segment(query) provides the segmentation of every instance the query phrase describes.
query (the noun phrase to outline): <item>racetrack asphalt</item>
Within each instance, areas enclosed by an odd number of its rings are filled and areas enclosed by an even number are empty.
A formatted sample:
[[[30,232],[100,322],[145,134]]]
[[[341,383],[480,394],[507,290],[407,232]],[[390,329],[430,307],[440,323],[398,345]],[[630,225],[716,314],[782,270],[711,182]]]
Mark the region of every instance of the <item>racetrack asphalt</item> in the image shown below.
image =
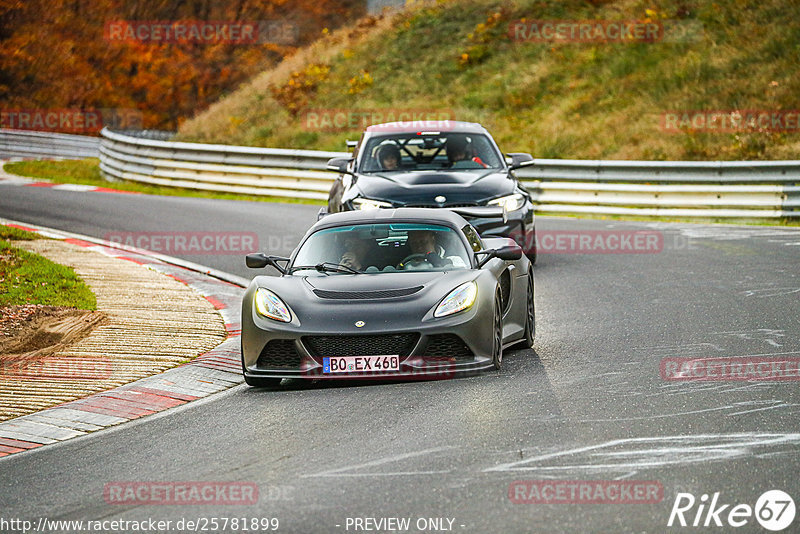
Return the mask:
[[[273,390],[255,390],[243,385],[189,405],[50,447],[0,459],[0,516],[5,519],[166,520],[225,518],[279,518],[281,532],[355,532],[356,519],[410,518],[409,532],[436,531],[426,518],[443,518],[454,532],[641,532],[729,531],[728,511],[739,503],[753,507],[764,491],[778,489],[800,499],[798,410],[800,401],[797,379],[733,381],[664,380],[661,365],[666,358],[786,358],[800,356],[800,231],[795,229],[537,218],[538,233],[647,231],[660,235],[660,250],[634,254],[541,254],[535,269],[537,329],[536,349],[508,352],[502,371],[456,380],[397,383],[292,383]],[[60,191],[0,184],[0,216],[100,237],[111,231],[154,232],[254,232],[272,253],[288,253],[316,216],[317,207],[183,198]],[[519,481],[656,481],[664,491],[660,501],[651,503],[536,504],[512,502],[509,493]],[[103,491],[122,482],[173,483],[221,481],[252,483],[259,489],[256,505],[198,505],[118,504]],[[666,527],[678,494],[718,494],[718,503],[731,505],[719,516],[725,527]],[[251,278],[240,255],[185,255],[185,259]],[[765,532],[752,516],[738,532]],[[698,505],[684,515],[691,525]]]

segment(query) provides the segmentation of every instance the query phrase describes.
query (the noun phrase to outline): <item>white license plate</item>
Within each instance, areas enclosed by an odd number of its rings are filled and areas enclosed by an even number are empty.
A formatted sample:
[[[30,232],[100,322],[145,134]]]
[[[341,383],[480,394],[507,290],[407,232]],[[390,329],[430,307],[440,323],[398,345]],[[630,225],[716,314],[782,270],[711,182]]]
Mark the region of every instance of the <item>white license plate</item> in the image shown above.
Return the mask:
[[[323,373],[327,374],[342,373],[356,373],[382,371],[399,371],[399,356],[381,355],[379,356],[330,357],[323,357]]]

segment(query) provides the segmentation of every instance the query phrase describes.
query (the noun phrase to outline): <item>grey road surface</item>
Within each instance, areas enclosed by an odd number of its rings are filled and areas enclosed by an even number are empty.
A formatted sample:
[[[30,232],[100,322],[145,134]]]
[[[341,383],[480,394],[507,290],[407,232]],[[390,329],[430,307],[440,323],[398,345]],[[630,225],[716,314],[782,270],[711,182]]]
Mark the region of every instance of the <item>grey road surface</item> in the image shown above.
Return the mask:
[[[762,518],[791,510],[770,496],[753,508],[767,490],[782,490],[800,504],[800,390],[796,375],[776,381],[753,375],[750,380],[666,380],[661,366],[677,358],[794,361],[800,356],[800,232],[794,229],[539,218],[536,230],[555,247],[557,235],[609,236],[639,230],[660,235],[658,249],[637,253],[542,253],[535,269],[537,330],[535,349],[508,352],[502,370],[464,379],[401,383],[291,383],[272,390],[256,390],[243,386],[169,412],[60,444],[0,459],[0,519],[171,521],[172,532],[188,532],[186,520],[198,521],[210,531],[243,532],[241,519],[278,518],[278,532],[730,532],[767,532],[754,515],[731,517],[730,510],[741,503]],[[254,231],[261,240],[278,240],[287,253],[315,217],[317,207],[125,195],[85,194],[0,185],[0,216],[101,237],[107,231]],[[103,491],[126,482],[188,483],[205,481],[255,484],[259,491],[256,505],[165,505],[108,503]],[[186,258],[240,275],[249,275],[237,256],[211,255]],[[662,488],[654,502],[619,503],[607,488],[619,488],[631,497],[637,486]],[[570,488],[606,488],[607,502],[598,502],[596,493],[570,495]],[[538,488],[559,500],[556,504],[531,503]],[[676,503],[689,526],[667,525]],[[797,518],[784,532],[799,531]],[[592,503],[569,503],[583,496]],[[717,515],[708,516],[712,499]],[[730,521],[746,521],[734,530]]]

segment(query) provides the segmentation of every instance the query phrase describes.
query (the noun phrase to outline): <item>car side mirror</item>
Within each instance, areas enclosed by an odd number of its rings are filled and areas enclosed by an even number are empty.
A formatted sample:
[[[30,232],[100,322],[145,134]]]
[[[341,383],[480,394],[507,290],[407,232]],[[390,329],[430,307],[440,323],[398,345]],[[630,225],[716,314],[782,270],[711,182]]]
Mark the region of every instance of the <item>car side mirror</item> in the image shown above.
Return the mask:
[[[514,261],[520,259],[522,256],[522,249],[517,245],[508,245],[493,249],[482,250],[475,253],[485,255],[483,259],[479,260],[478,264],[478,268],[482,268],[488,261],[495,257],[505,261]]]
[[[264,268],[271,265],[273,267],[283,274],[286,274],[286,270],[284,266],[279,265],[277,262],[284,261],[288,263],[291,259],[277,256],[268,256],[262,253],[251,253],[246,255],[245,261],[247,268]]]
[[[342,174],[355,174],[347,168],[352,160],[352,158],[333,158],[328,161],[326,166],[327,170],[338,172]]]
[[[528,153],[509,153],[506,155],[512,159],[509,165],[511,170],[519,169],[520,168],[529,166],[534,164],[535,162],[534,158]]]
[[[510,245],[496,249],[495,256],[503,260],[509,261],[513,261],[521,259],[522,255],[522,248],[516,245]]]
[[[266,255],[262,253],[251,253],[246,255],[245,261],[247,268],[263,268],[270,264]]]

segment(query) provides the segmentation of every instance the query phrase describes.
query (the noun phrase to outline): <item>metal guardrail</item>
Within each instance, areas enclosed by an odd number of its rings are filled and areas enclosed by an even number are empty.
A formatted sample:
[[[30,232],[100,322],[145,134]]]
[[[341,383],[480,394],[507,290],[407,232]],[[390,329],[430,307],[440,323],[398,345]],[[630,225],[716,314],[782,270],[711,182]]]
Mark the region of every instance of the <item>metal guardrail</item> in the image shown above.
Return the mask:
[[[783,218],[800,216],[800,161],[709,161],[693,162],[569,160],[538,159],[532,167],[521,170],[518,174],[533,195],[537,204],[537,212],[618,215],[725,218]]]
[[[347,156],[347,153],[264,148],[162,141],[132,137],[104,129],[101,133],[103,139],[100,149],[100,169],[109,179],[128,180],[144,183],[193,189],[245,194],[313,199],[325,199],[336,174],[325,170],[328,159]]]
[[[0,159],[22,158],[27,159],[55,158],[68,159],[79,159],[95,157],[99,157],[100,138],[87,136],[67,134],[8,129],[0,129]]]
[[[579,213],[605,215],[731,218],[779,218],[800,217],[800,161],[702,162],[626,161],[536,159],[533,165],[518,170],[517,175],[531,193],[538,213]],[[100,168],[106,178],[192,189],[269,196],[326,200],[336,173],[325,170],[328,158],[347,157],[350,153],[249,147],[165,141],[169,134],[162,132],[121,133],[103,129],[99,148]],[[12,131],[16,147],[28,142],[30,154],[48,142],[43,139],[82,137]],[[61,154],[72,152],[73,157],[88,157],[72,149],[62,149]],[[96,138],[82,138],[85,147],[97,142]]]
[[[600,161],[537,159],[532,166],[516,171],[534,198],[537,212],[654,216],[741,218],[776,218],[800,216],[800,161],[714,162]],[[101,170],[112,179],[124,179],[163,185],[261,195],[324,199],[336,174],[325,171],[327,159],[334,157],[347,157],[349,153],[278,149],[190,143],[174,143],[134,138],[104,130],[101,151]]]

